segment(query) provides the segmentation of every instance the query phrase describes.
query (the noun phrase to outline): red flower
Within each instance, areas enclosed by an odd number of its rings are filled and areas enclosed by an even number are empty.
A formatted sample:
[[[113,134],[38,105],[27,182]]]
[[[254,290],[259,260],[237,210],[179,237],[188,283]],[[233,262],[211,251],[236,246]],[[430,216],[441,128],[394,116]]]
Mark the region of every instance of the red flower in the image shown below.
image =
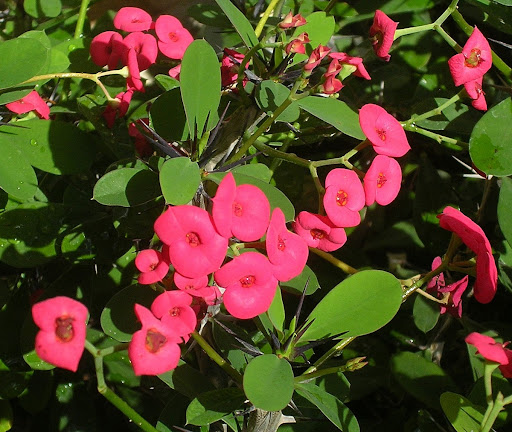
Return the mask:
[[[256,252],[247,252],[238,256],[215,272],[214,278],[218,285],[225,288],[223,296],[224,305],[229,313],[235,317],[241,319],[250,319],[266,311],[269,307],[274,297],[278,282],[273,275],[271,266],[267,258],[263,255]]]
[[[39,118],[45,119],[49,119],[50,109],[46,103],[41,97],[38,92],[34,90],[19,100],[14,102],[7,103],[6,106],[9,110],[17,114],[21,114],[26,113],[31,111],[35,111]]]
[[[471,103],[474,108],[479,110],[486,111],[487,109],[487,104],[485,98],[485,94],[482,89],[482,84],[483,76],[476,79],[465,83],[464,82],[464,87],[469,96],[472,100]]]
[[[210,216],[206,210],[193,206],[183,205],[168,208],[155,222],[154,226],[155,232],[162,241],[169,246],[169,258],[176,271],[187,277],[194,278],[206,275],[217,270],[224,260],[228,244],[228,240],[217,233],[213,226]]]
[[[139,8],[135,7],[122,7],[117,13],[114,18],[113,23],[117,29],[129,32],[141,31],[145,31],[150,29],[152,25],[152,19],[150,15],[145,11]]]
[[[323,251],[330,252],[338,249],[344,245],[347,240],[347,237],[344,228],[336,227],[327,216],[320,215],[302,211],[297,216],[293,226],[294,231],[305,240],[308,246],[316,248]]]
[[[364,188],[367,207],[375,202],[381,205],[387,205],[393,201],[399,193],[402,179],[402,172],[399,163],[394,159],[384,155],[377,155],[374,159],[364,178]]]
[[[305,65],[304,66],[304,70],[309,72],[313,70],[316,66],[318,66],[323,59],[324,58],[329,54],[330,50],[329,48],[325,46],[319,45],[318,47],[314,49]]]
[[[221,82],[223,87],[227,87],[237,81],[238,77],[238,69],[244,58],[246,56],[232,49],[224,48],[224,53],[221,62]],[[243,82],[243,86],[247,82],[247,78],[244,75]],[[246,63],[245,67],[246,69],[250,66]]]
[[[188,278],[176,272],[174,274],[174,283],[179,289],[194,297],[201,298],[209,305],[216,304],[217,300],[221,297],[221,295],[216,286],[208,286],[208,276],[204,275],[196,278]]]
[[[325,183],[326,191],[323,200],[324,207],[327,215],[334,225],[338,227],[350,227],[358,225],[360,221],[359,211],[365,206],[365,195],[363,187],[359,178],[355,172],[348,169],[337,168],[330,171],[326,178]]]
[[[97,65],[101,67],[108,65],[108,69],[116,69],[120,60],[122,59],[123,47],[123,38],[119,33],[112,31],[107,31],[101,33],[92,39],[90,46],[90,52],[92,61]]]
[[[305,49],[305,43],[309,43],[310,41],[308,34],[308,33],[305,32],[300,34],[297,38],[288,43],[285,49],[286,54],[294,53],[305,54],[306,50]]]
[[[130,87],[134,87],[138,91],[143,91],[142,83],[140,80],[140,71],[148,69],[151,65],[155,63],[158,54],[158,50],[156,40],[152,35],[140,32],[132,32],[123,41],[123,61],[128,67],[130,75]]]
[[[172,68],[168,71],[169,76],[179,81],[180,77],[181,69],[181,64],[178,65]]]
[[[373,23],[370,29],[369,33],[372,40],[373,49],[378,57],[386,61],[390,60],[389,51],[393,42],[396,29],[399,23],[392,20],[383,12],[379,10],[376,10]]]
[[[354,75],[365,79],[370,80],[371,78],[368,73],[363,64],[363,59],[359,57],[352,57],[344,53],[337,52],[329,53],[329,57],[335,60],[337,60],[343,65],[347,65],[355,67]]]
[[[224,237],[228,238],[235,237],[240,240],[249,242],[259,240],[265,233],[269,224],[270,214],[270,205],[268,200],[264,193],[257,187],[249,184],[243,184],[237,187],[232,173],[228,173],[220,183],[213,201],[212,216],[217,232]]]
[[[497,342],[491,337],[475,332],[473,332],[465,338],[466,343],[473,345],[477,348],[477,353],[483,356],[487,360],[500,364],[499,368],[505,378],[512,378],[512,350],[505,348],[509,343],[509,342],[502,344]]]
[[[162,323],[170,327],[179,336],[184,337],[187,341],[189,336],[195,329],[197,322],[196,314],[190,306],[192,302],[192,297],[183,291],[176,290],[174,291],[166,291],[157,297],[153,302],[151,306],[151,310],[156,318],[160,319]]]
[[[162,54],[172,59],[182,59],[187,47],[192,43],[193,38],[189,31],[183,27],[180,21],[172,15],[162,15],[156,20],[155,27],[155,31],[159,40],[158,42],[158,46]]]
[[[448,65],[456,87],[469,82],[480,78],[492,67],[492,52],[489,43],[476,26],[463,48],[461,53],[456,54],[448,60]]]
[[[281,21],[278,25],[279,28],[284,29],[292,28],[301,26],[306,24],[306,20],[300,14],[292,15],[294,14],[290,11],[285,17],[282,22]]]
[[[181,341],[180,337],[176,335],[174,331],[160,321],[147,309],[139,304],[135,304],[135,314],[142,324],[142,328],[133,334],[132,339],[128,348],[128,354],[136,375],[158,375],[164,373],[177,367],[181,353],[178,345]]]
[[[325,81],[324,82],[321,86],[321,91],[326,94],[334,94],[339,92],[343,87],[344,86],[341,81],[336,78],[334,74],[333,75],[329,75],[325,74],[324,77],[325,77]]]
[[[307,244],[303,238],[296,234],[289,231],[286,227],[285,216],[280,208],[275,208],[271,217],[267,232],[266,241],[266,249],[269,261],[272,265],[272,271],[275,277],[281,281],[287,281],[299,275],[303,270],[307,261],[309,252]]]
[[[163,254],[153,249],[146,249],[148,250],[143,250],[138,253],[135,259],[135,264],[137,268],[141,273],[138,277],[139,284],[152,284],[162,280],[167,274],[169,270],[169,264],[165,259]]]
[[[373,145],[375,151],[379,154],[394,157],[400,157],[407,153],[410,149],[405,132],[399,122],[393,116],[389,114],[380,106],[373,104],[366,104],[360,109],[359,116],[359,122],[363,132]]]
[[[76,372],[84,348],[86,333],[86,322],[88,314],[87,308],[81,303],[68,297],[58,296],[35,304],[32,308],[32,315],[35,323],[40,329],[36,336],[35,347],[36,352],[41,359],[56,366]]]
[[[113,128],[116,118],[120,118],[125,116],[132,98],[134,90],[132,89],[127,90],[127,91],[120,93],[115,97],[115,101],[108,104],[104,112],[103,111],[103,116],[109,128]]]

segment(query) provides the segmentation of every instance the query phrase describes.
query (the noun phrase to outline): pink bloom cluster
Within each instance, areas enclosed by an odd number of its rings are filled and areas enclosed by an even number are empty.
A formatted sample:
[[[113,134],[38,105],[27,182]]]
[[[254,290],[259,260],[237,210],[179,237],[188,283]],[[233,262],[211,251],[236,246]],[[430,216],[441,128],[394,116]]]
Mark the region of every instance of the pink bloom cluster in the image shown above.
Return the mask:
[[[192,296],[201,298],[208,304],[214,304],[219,298],[221,288],[223,302],[228,312],[236,318],[245,319],[252,318],[266,311],[273,300],[279,281],[287,281],[299,275],[305,266],[309,253],[307,243],[299,236],[287,230],[284,213],[278,207],[271,212],[269,201],[260,189],[252,185],[236,185],[233,175],[229,172],[220,183],[213,201],[211,214],[205,210],[191,205],[171,206],[155,221],[154,228],[163,245],[160,251],[154,250],[141,251],[136,258],[136,266],[140,270],[139,283],[148,284],[160,281],[166,277],[171,264],[174,270],[174,284],[181,290]],[[265,235],[266,255],[256,252],[244,252],[223,265],[230,240],[252,242],[259,240]],[[207,285],[212,273],[215,286]]]
[[[448,65],[455,84],[457,86],[464,85],[466,91],[472,100],[471,104],[475,108],[484,111],[488,109],[482,88],[483,75],[492,67],[492,52],[489,44],[487,40],[475,25],[474,30],[464,46],[461,53],[456,54],[448,60]]]
[[[456,234],[466,245],[472,251],[476,254],[476,280],[474,286],[474,296],[477,301],[484,304],[489,303],[494,298],[497,288],[497,268],[492,253],[492,248],[482,228],[458,210],[452,207],[446,207],[442,214],[438,215],[439,222],[441,227]]]
[[[187,47],[193,40],[192,35],[185,29],[177,18],[169,15],[162,15],[154,22],[149,14],[140,8],[132,7],[124,7],[118,11],[114,19],[114,26],[119,30],[130,33],[124,37],[119,33],[114,31],[107,31],[99,34],[91,41],[90,52],[93,62],[102,67],[107,65],[109,69],[116,69],[120,63],[128,67],[129,73],[127,80],[127,91],[116,96],[116,102],[108,107],[104,115],[109,127],[113,126],[115,118],[125,116],[134,91],[144,91],[140,73],[155,63],[159,52],[172,59],[178,60],[182,58]],[[154,30],[156,37],[146,31]]]
[[[500,364],[499,368],[505,378],[512,378],[512,350],[505,348],[511,342],[507,342],[502,344],[497,342],[491,337],[475,332],[473,332],[465,338],[466,343],[473,345],[477,348],[477,353],[483,356],[486,360]]]
[[[17,114],[23,114],[34,110],[38,117],[42,119],[49,119],[50,111],[48,106],[38,93],[37,91],[33,90],[27,95],[21,99],[17,101],[11,102],[6,104],[6,107],[11,111]]]
[[[324,82],[322,85],[322,92],[326,94],[332,94],[337,93],[342,89],[343,85],[341,81],[337,78],[340,73],[346,69],[348,70],[348,74],[352,73],[356,76],[369,80],[371,79],[363,64],[362,58],[358,57],[352,57],[342,52],[336,52],[328,54],[332,60],[323,76]]]

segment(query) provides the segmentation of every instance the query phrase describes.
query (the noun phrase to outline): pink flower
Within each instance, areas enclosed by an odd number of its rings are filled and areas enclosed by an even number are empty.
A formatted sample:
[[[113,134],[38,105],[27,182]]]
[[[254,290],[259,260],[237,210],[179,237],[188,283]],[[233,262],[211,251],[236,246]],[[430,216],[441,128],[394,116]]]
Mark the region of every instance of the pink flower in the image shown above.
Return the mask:
[[[333,76],[337,76],[342,69],[343,66],[341,64],[337,59],[333,59],[329,65],[324,76],[327,77],[332,75]]]
[[[427,286],[427,290],[434,290],[437,292],[440,288],[444,288],[445,286],[445,280],[444,275],[443,273],[439,273],[438,275],[434,277],[428,282]],[[433,263],[432,261],[431,269],[434,270],[438,268],[442,263],[442,259],[438,256],[438,257],[434,258]]]
[[[474,287],[474,291],[475,299],[482,304],[486,304],[492,301],[495,295],[497,288],[497,281],[498,277],[496,264],[492,255],[489,251],[484,251],[477,255],[476,260],[476,279]]]
[[[394,157],[400,157],[407,153],[410,149],[405,132],[399,122],[393,116],[388,113],[380,106],[373,104],[366,104],[359,110],[359,122],[363,132],[373,145],[375,151],[379,154]]]
[[[363,59],[359,57],[352,57],[344,53],[337,52],[333,52],[328,55],[331,59],[337,60],[343,65],[347,65],[355,67],[354,75],[365,79],[370,80],[371,78],[363,64]]]
[[[327,215],[334,225],[338,227],[350,227],[358,225],[360,221],[359,211],[365,206],[365,195],[363,187],[359,178],[355,172],[348,169],[337,168],[330,171],[325,180],[325,186],[326,190],[323,200],[324,207]]]
[[[246,56],[232,49],[224,48],[224,53],[221,62],[221,82],[223,87],[226,87],[236,82],[238,78],[238,69],[244,58]],[[244,79],[243,86],[247,82],[247,78],[245,76]],[[245,67],[246,69],[250,66],[246,63]]]
[[[278,25],[279,28],[284,29],[292,28],[301,26],[306,24],[306,20],[300,14],[292,15],[294,14],[290,11],[285,17],[282,22],[281,21]]]
[[[300,34],[297,38],[288,43],[285,49],[286,54],[289,55],[290,53],[294,53],[305,54],[306,50],[305,49],[305,44],[310,42],[309,38],[308,33],[305,32]]]
[[[221,295],[216,286],[208,286],[208,276],[204,275],[196,278],[188,278],[176,272],[174,274],[174,283],[179,289],[194,297],[201,298],[209,305],[216,304],[217,300],[221,297]]]
[[[330,50],[329,48],[325,46],[319,45],[318,47],[314,49],[305,65],[304,66],[304,70],[310,72],[317,66],[318,66],[323,59],[324,58],[329,54]]]
[[[347,240],[347,236],[344,229],[340,227],[336,227],[327,216],[318,215],[303,211],[298,214],[293,225],[294,231],[305,240],[309,247],[313,247],[326,252],[330,252],[338,249],[344,245]]]
[[[334,94],[339,92],[344,86],[341,81],[336,78],[335,79],[335,75],[329,75],[325,74],[324,77],[325,77],[325,81],[324,82],[321,86],[321,91],[326,94]]]
[[[68,297],[58,296],[35,304],[32,308],[32,315],[35,323],[40,329],[36,336],[35,347],[36,352],[41,359],[56,366],[76,372],[81,357],[84,349],[88,311],[82,303]]]
[[[180,337],[176,335],[174,331],[160,321],[146,308],[138,304],[135,304],[135,314],[142,324],[142,328],[133,334],[132,339],[128,348],[128,354],[136,375],[158,375],[164,373],[177,367],[181,353],[178,345],[181,341]]]
[[[469,96],[472,100],[471,103],[474,108],[479,110],[486,111],[487,109],[487,104],[485,98],[485,94],[482,89],[482,84],[483,76],[476,79],[465,83],[464,82],[464,87]]]
[[[370,29],[369,33],[372,40],[373,49],[378,57],[386,61],[390,60],[389,51],[393,42],[396,29],[399,23],[392,20],[383,12],[379,10],[376,10],[373,23]]]
[[[225,288],[223,296],[224,305],[229,313],[235,317],[241,319],[250,319],[266,311],[269,307],[274,297],[278,283],[277,279],[273,276],[271,266],[267,258],[263,255],[256,252],[247,252],[238,256],[215,272],[214,278],[218,285]]]
[[[190,306],[192,302],[192,297],[183,291],[176,290],[174,291],[166,291],[157,297],[153,302],[151,308],[152,313],[164,324],[172,328],[176,335],[183,337],[187,340],[189,336],[195,329],[197,322],[196,314]]]
[[[134,87],[138,91],[143,91],[142,83],[140,80],[140,71],[148,69],[151,65],[155,63],[158,54],[158,50],[156,40],[152,35],[140,32],[132,32],[123,41],[124,48],[123,53],[123,61],[128,67],[131,79],[130,83],[130,87]]]
[[[367,207],[375,202],[381,205],[389,205],[396,197],[400,190],[402,178],[402,173],[399,163],[394,159],[384,155],[377,155],[374,159],[364,178],[364,188]]]
[[[107,31],[99,34],[91,40],[90,48],[91,60],[97,65],[101,67],[108,65],[108,69],[116,69],[122,57],[123,49],[123,38],[119,33],[112,31]]]
[[[26,113],[31,111],[35,111],[39,118],[45,119],[49,119],[50,109],[46,103],[41,97],[38,92],[34,90],[19,100],[14,102],[7,103],[6,106],[9,110],[17,114],[21,114]]]
[[[181,66],[181,64],[178,65],[172,68],[168,71],[169,76],[177,80],[181,79],[180,78]]]
[[[154,226],[155,232],[162,241],[169,246],[169,258],[176,271],[189,278],[194,278],[206,275],[217,270],[224,260],[228,244],[228,240],[217,233],[213,226],[210,216],[206,210],[191,205],[183,205],[168,208],[155,222]]]
[[[103,111],[103,116],[109,128],[113,127],[117,118],[120,118],[125,116],[132,98],[134,90],[130,89],[126,91],[118,94],[115,98],[115,102],[109,102],[104,112]]]
[[[481,78],[492,66],[492,52],[489,44],[487,40],[475,25],[474,30],[463,48],[461,53],[456,54],[448,60],[448,65],[454,81],[455,86],[459,86],[468,82]]]
[[[477,353],[483,356],[486,360],[500,364],[499,368],[505,378],[512,378],[512,350],[505,348],[509,343],[509,342],[502,344],[496,341],[491,337],[475,332],[473,332],[465,338],[466,343],[473,345],[477,348]]]
[[[152,24],[152,19],[150,15],[145,11],[139,8],[135,7],[124,7],[119,10],[115,16],[113,21],[114,27],[120,30],[131,32],[146,31],[150,29]]]
[[[192,43],[193,38],[189,31],[183,27],[180,21],[172,15],[162,15],[156,20],[155,27],[155,31],[159,40],[158,42],[158,46],[162,54],[172,59],[182,59],[187,47]]]
[[[287,281],[299,275],[303,270],[307,261],[309,252],[307,244],[303,238],[296,234],[289,231],[286,226],[285,216],[280,208],[275,208],[271,217],[267,232],[266,241],[266,249],[269,261],[272,265],[272,271],[275,277],[281,281]]]
[[[249,242],[259,240],[265,233],[269,224],[270,214],[270,205],[268,200],[264,193],[257,187],[249,184],[243,184],[237,187],[232,173],[228,173],[220,183],[213,201],[212,216],[217,232],[224,237],[228,238],[235,237],[240,240]]]
[[[163,254],[153,249],[146,249],[148,250],[143,250],[138,253],[135,260],[135,265],[141,273],[138,277],[139,284],[152,284],[162,280],[167,274],[169,270],[169,264],[166,260]]]

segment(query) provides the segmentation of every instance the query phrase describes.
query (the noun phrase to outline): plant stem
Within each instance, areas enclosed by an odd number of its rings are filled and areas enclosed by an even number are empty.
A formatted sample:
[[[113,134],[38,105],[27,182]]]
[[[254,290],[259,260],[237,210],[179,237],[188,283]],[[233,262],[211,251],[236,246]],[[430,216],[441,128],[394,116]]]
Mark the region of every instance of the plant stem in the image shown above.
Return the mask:
[[[341,351],[353,341],[356,337],[349,337],[340,341],[333,347],[328,351],[309,368],[308,368],[302,376],[304,377],[309,374],[316,372],[321,365],[329,359]]]
[[[320,377],[330,374],[333,374],[341,371],[342,372],[346,370],[345,365],[342,366],[334,367],[318,370],[314,372],[308,373],[306,373],[300,376],[295,377],[294,380],[295,383],[302,383]]]
[[[465,142],[438,134],[419,127],[413,124],[410,125],[403,125],[404,130],[415,132],[430,138],[436,141],[440,144],[442,144],[453,150],[469,149],[469,144]]]
[[[260,141],[255,141],[253,144],[255,148],[263,153],[263,154],[274,157],[274,158],[284,160],[309,169],[310,161],[302,158],[292,153],[286,153],[282,151],[273,148],[265,144]]]
[[[191,334],[194,339],[201,347],[214,362],[215,362],[231,376],[237,383],[242,384],[242,377],[238,371],[237,371],[215,351],[213,347],[196,331]]]
[[[86,15],[90,0],[81,0],[81,4],[80,9],[78,14],[78,18],[75,29],[74,37],[75,39],[79,38],[83,36],[83,30],[86,17]]]
[[[504,400],[502,392],[498,392],[496,399],[489,407],[491,407],[492,407],[489,413],[486,412],[486,416],[482,422],[480,429],[480,432],[489,432],[494,424],[495,421],[504,406]]]
[[[406,124],[403,126],[408,126],[415,123],[429,118],[442,113],[442,111],[453,104],[461,99],[465,94],[466,96],[466,91],[463,89],[458,93],[444,103],[437,107],[418,116],[414,115],[408,120],[404,122]]]
[[[354,268],[340,260],[336,258],[332,255],[328,253],[315,248],[310,247],[309,250],[324,259],[343,271],[344,272],[349,275],[354,274],[358,272],[358,270]]]
[[[412,27],[396,30],[394,36],[394,40],[406,35],[413,34],[425,31],[433,30],[435,24],[433,23],[429,23],[431,24],[428,24]]]
[[[327,15],[333,8],[337,2],[339,0],[330,0],[329,4],[328,4],[324,10],[324,11]]]
[[[279,2],[281,0],[271,0],[271,1],[267,8],[260,19],[256,27],[255,32],[256,36],[259,38],[268,19]]]
[[[426,298],[434,302],[445,305],[447,304],[446,301],[434,297],[425,291],[421,290],[422,289],[418,289],[416,290],[417,294],[421,295]]]

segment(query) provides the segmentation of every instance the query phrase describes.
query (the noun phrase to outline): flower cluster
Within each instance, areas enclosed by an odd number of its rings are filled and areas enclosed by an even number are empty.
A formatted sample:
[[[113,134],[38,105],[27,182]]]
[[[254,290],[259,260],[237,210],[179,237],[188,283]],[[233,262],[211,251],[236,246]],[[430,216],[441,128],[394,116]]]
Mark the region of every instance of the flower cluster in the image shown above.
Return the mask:
[[[158,282],[166,277],[172,264],[174,271],[174,283],[178,289],[211,305],[218,301],[222,289],[222,300],[228,312],[236,318],[245,319],[252,318],[266,311],[273,300],[279,281],[287,281],[299,275],[305,266],[309,253],[307,244],[301,237],[287,230],[284,213],[277,207],[272,213],[268,199],[259,188],[248,184],[237,185],[232,174],[228,173],[220,183],[213,201],[211,214],[205,210],[191,205],[171,206],[155,221],[154,230],[163,244],[161,250],[145,250],[138,253],[135,266],[140,270],[139,283],[148,284]],[[254,242],[265,236],[266,255],[256,252],[237,254],[228,262],[223,265],[230,242]],[[208,285],[211,274],[216,285]]]
[[[110,69],[116,69],[121,64],[128,67],[127,90],[116,96],[114,103],[110,104],[104,114],[108,126],[112,127],[117,117],[123,117],[126,113],[134,91],[144,91],[140,73],[155,63],[159,52],[169,58],[177,60],[182,59],[186,49],[193,40],[192,36],[182,25],[178,19],[170,15],[162,15],[154,22],[149,14],[143,10],[135,7],[124,7],[118,11],[114,19],[114,26],[119,30],[130,33],[124,37],[116,31],[110,31],[102,32],[93,39],[90,46],[90,52],[93,62],[101,67],[106,66]],[[157,37],[147,32],[153,29]]]
[[[463,85],[469,96],[472,100],[471,104],[475,108],[483,111],[487,110],[487,105],[482,88],[483,75],[492,67],[492,52],[489,44],[487,40],[475,25],[474,30],[464,46],[461,52],[455,55],[448,60],[448,65],[455,84],[457,86]]]
[[[483,356],[486,360],[500,364],[499,368],[505,378],[512,378],[512,350],[505,348],[511,342],[507,342],[502,344],[497,342],[491,337],[475,332],[473,332],[465,338],[466,343],[473,345],[477,348],[477,353]]]

